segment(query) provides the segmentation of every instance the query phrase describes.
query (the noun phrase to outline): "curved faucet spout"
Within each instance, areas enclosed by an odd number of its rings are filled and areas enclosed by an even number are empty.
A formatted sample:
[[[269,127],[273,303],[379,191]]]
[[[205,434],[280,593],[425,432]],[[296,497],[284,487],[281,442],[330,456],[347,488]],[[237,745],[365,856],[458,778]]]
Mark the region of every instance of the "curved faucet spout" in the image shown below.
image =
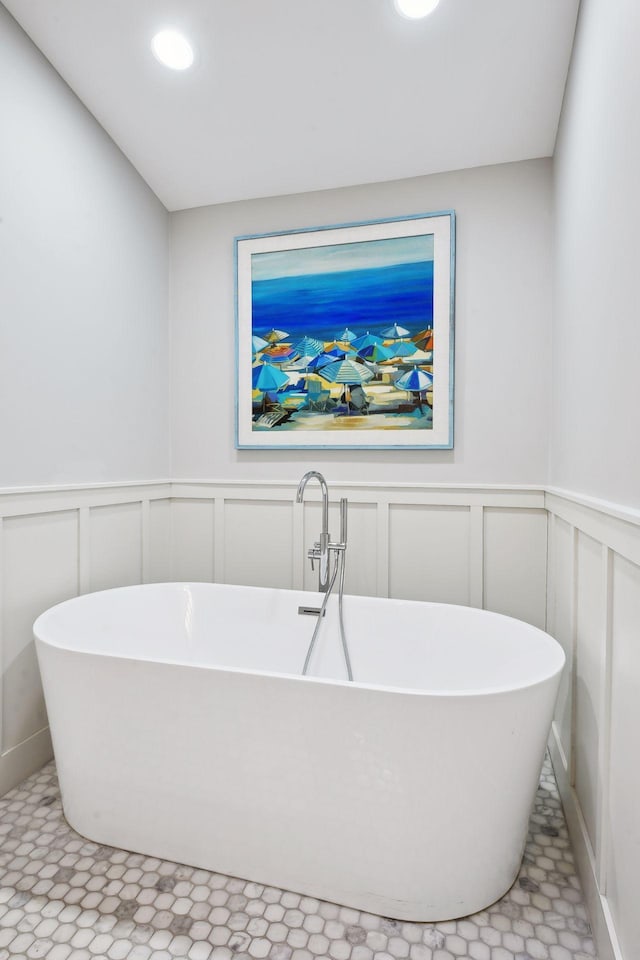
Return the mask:
[[[296,502],[301,503],[303,499],[304,490],[308,482],[312,479],[317,479],[321,487],[322,499],[322,533],[328,534],[328,487],[324,476],[318,471],[311,470],[304,474],[299,483],[296,495]]]
[[[322,474],[317,471],[311,470],[304,474],[299,483],[296,495],[296,502],[301,503],[306,485],[312,479],[317,479],[321,487],[322,501],[322,527],[319,542],[308,552],[313,565],[313,559],[319,560],[319,589],[322,593],[327,591],[329,582],[329,547],[330,537],[328,529],[328,514],[329,502],[328,487],[325,479]]]

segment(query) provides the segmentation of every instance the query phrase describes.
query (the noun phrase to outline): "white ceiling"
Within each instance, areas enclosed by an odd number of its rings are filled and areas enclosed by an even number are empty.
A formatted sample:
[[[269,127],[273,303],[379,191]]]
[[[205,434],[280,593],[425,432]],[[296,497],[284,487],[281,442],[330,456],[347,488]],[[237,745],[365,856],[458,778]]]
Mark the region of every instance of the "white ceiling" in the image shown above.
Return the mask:
[[[420,22],[398,17],[391,0],[2,0],[6,6],[170,210],[235,200],[381,181],[552,154],[568,66],[579,0],[442,0],[434,13]],[[148,47],[153,34],[166,25],[178,26],[191,40],[197,52],[196,66],[183,74],[168,70],[156,62]]]

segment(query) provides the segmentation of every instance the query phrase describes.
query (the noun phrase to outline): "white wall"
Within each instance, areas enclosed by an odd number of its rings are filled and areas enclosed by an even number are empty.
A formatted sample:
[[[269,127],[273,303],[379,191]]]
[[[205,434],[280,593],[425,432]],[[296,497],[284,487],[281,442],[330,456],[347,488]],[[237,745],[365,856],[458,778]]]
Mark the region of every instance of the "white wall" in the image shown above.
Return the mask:
[[[172,338],[172,477],[295,479],[311,462],[333,480],[498,483],[540,483],[545,482],[550,371],[551,233],[551,165],[548,159],[469,170],[388,183],[221,205],[171,214],[170,310]],[[455,448],[451,451],[238,451],[234,449],[234,236],[450,209],[457,214]]]
[[[0,4],[0,430],[0,486],[165,477],[169,468],[168,427],[167,212],[98,124]]]
[[[640,324],[638,320],[638,223],[640,219],[640,126],[637,121],[640,86],[640,62],[637,39],[640,34],[640,7],[635,0],[583,0],[554,164],[555,223],[555,294],[553,340],[553,406],[550,424],[550,484],[632,507],[640,507],[640,406],[637,389],[640,354]]]
[[[640,214],[640,128],[637,121],[640,86],[640,7],[635,0],[582,0],[577,32],[554,165],[555,227],[555,281],[553,338],[553,397],[550,424],[550,481],[552,488],[571,491],[571,498],[547,497],[550,512],[548,625],[566,647],[572,665],[561,692],[555,727],[555,764],[589,898],[601,959],[636,960],[640,946],[639,882],[637,868],[640,861],[640,781],[637,758],[640,723],[640,511],[640,406],[637,393],[640,335],[638,319],[638,222]]]

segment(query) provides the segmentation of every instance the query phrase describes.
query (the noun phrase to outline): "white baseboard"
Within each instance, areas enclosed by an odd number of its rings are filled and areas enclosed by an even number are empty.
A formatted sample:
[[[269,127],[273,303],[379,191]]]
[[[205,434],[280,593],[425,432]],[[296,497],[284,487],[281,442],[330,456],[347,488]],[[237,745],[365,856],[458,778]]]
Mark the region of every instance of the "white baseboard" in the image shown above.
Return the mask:
[[[53,757],[53,751],[48,727],[42,729],[21,743],[6,752],[0,756],[0,796],[2,796],[40,768]]]

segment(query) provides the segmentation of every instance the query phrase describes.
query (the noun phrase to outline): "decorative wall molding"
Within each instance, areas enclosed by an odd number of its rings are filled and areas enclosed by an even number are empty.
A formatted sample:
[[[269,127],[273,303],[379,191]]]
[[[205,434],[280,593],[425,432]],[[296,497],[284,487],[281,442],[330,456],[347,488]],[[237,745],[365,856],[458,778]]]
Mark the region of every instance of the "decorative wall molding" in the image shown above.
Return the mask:
[[[640,645],[637,641],[640,612],[640,511],[550,488],[544,496],[549,519],[547,628],[563,644],[569,665],[559,696],[550,744],[553,762],[592,921],[600,960],[633,960],[640,938],[640,922],[631,902],[637,898],[637,851],[640,845],[640,818],[637,813],[640,777],[630,772],[629,761],[637,750],[635,733],[640,725],[640,707],[636,692],[629,689],[640,674]]]
[[[348,592],[464,603],[503,612],[548,628],[566,648],[568,664],[552,732],[551,750],[602,960],[632,960],[624,949],[627,909],[624,900],[632,846],[618,834],[632,829],[618,769],[620,754],[627,748],[625,729],[638,729],[640,713],[630,717],[621,677],[633,648],[630,631],[637,633],[635,586],[640,594],[640,512],[541,486],[407,484],[330,482],[330,530],[337,535],[339,498],[347,496],[349,504]],[[164,580],[209,580],[316,589],[304,554],[320,527],[319,487],[308,485],[304,504],[295,504],[296,481],[181,480],[0,490],[0,648],[2,667],[0,700],[0,795],[44,762],[51,753],[31,634],[31,622],[44,608],[75,594],[130,583]]]
[[[337,531],[337,505],[341,496],[349,499],[351,528],[348,572],[365,556],[374,567],[358,584],[351,583],[350,591],[381,596],[398,595],[391,581],[392,558],[401,552],[394,538],[395,531],[404,528],[402,511],[421,510],[425,535],[433,535],[422,557],[418,545],[414,545],[415,555],[407,556],[407,566],[427,568],[452,547],[446,532],[452,533],[459,547],[457,558],[451,555],[450,577],[455,579],[454,560],[463,563],[467,585],[452,586],[454,595],[450,598],[444,585],[418,591],[417,598],[463,602],[511,613],[522,603],[522,597],[515,596],[509,601],[495,596],[494,577],[487,583],[486,568],[493,558],[486,558],[485,549],[488,534],[499,541],[498,552],[503,548],[504,532],[498,529],[500,512],[525,517],[524,511],[532,511],[542,533],[544,513],[544,490],[539,487],[484,485],[450,485],[329,482],[334,526]],[[223,545],[228,542],[233,503],[265,507],[263,531],[259,526],[260,509],[253,510],[252,537],[267,540],[271,507],[289,507],[290,517],[280,517],[288,526],[281,528],[281,537],[287,540],[291,577],[278,585],[296,588],[313,588],[313,580],[306,569],[304,550],[310,538],[305,529],[319,500],[318,487],[310,484],[305,492],[305,507],[295,504],[296,482],[272,482],[183,480],[172,483],[172,504],[187,503],[213,504],[213,520],[203,511],[203,523],[210,521],[215,532],[210,531],[214,544],[213,579],[236,582],[241,572],[231,565]],[[525,619],[536,619],[539,625],[544,626],[543,604],[536,613],[524,603],[522,610]],[[179,547],[172,552],[175,577],[182,580],[183,569]],[[367,537],[361,528],[365,521],[371,535]],[[185,557],[185,568],[191,570],[192,561]],[[439,510],[442,516],[436,521],[435,515]],[[403,579],[398,571],[394,580]]]
[[[34,744],[46,744],[41,735],[46,719],[31,633],[32,622],[43,609],[70,596],[123,584],[164,580],[210,580],[315,589],[315,583],[304,554],[319,530],[319,490],[309,485],[302,505],[295,504],[296,481],[161,480],[150,481],[0,489],[0,648],[2,667],[0,690],[0,794],[42,761],[48,745],[34,752]],[[338,532],[338,499],[346,495],[350,501],[347,587],[351,592],[451,601],[498,609],[544,625],[546,533],[543,491],[541,487],[330,482],[332,531]],[[534,562],[537,576],[513,576],[512,549]],[[533,558],[528,545],[533,529],[536,546]]]

